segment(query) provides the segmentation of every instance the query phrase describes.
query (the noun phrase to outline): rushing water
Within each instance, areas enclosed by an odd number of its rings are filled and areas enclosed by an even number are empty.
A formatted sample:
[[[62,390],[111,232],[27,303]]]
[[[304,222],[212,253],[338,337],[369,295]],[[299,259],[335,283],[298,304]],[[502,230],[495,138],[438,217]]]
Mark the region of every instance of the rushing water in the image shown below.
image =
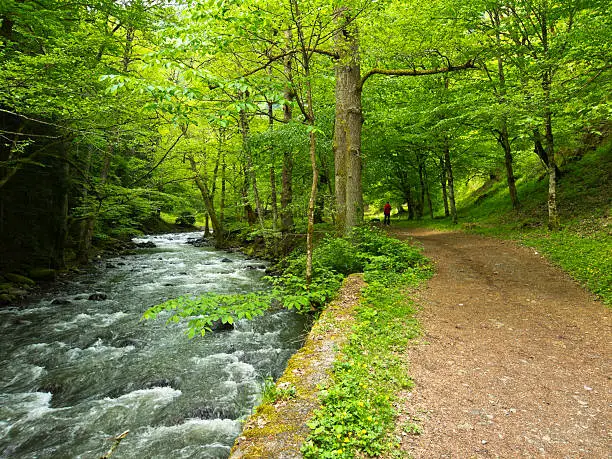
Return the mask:
[[[25,307],[0,309],[0,457],[39,458],[99,458],[111,448],[114,437],[127,430],[128,434],[113,453],[112,458],[222,458],[228,456],[231,445],[241,429],[240,422],[260,399],[263,381],[267,376],[278,377],[290,356],[300,346],[305,328],[305,319],[286,311],[270,313],[253,321],[239,321],[233,331],[214,332],[191,340],[184,334],[185,324],[164,325],[165,320],[139,321],[145,308],[169,298],[212,291],[226,293],[251,291],[261,286],[262,263],[209,248],[197,248],[185,242],[201,234],[186,233],[147,237],[158,247],[138,250],[138,254],[109,260],[61,285],[61,290],[42,295]],[[102,292],[97,301],[88,298]]]

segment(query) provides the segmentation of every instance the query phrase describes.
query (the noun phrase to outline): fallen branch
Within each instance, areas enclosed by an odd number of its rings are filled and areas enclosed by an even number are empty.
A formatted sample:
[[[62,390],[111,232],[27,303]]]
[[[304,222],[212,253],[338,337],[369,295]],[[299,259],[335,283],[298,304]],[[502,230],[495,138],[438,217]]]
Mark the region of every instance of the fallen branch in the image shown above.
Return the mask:
[[[114,442],[113,444],[107,453],[100,457],[100,459],[109,459],[110,457],[117,448],[122,440],[128,435],[129,431],[130,430],[126,430],[126,431],[117,436],[113,438]]]

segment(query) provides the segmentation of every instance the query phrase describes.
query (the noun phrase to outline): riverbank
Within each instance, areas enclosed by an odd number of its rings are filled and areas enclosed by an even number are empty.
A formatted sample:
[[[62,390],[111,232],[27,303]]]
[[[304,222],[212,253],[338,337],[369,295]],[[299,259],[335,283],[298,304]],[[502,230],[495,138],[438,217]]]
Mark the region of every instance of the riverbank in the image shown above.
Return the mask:
[[[234,445],[230,458],[283,457],[301,457],[300,449],[310,432],[306,422],[313,416],[313,412],[321,407],[321,396],[324,388],[330,385],[331,373],[337,353],[347,341],[355,321],[355,309],[359,301],[361,290],[365,285],[362,275],[351,275],[345,279],[337,298],[330,303],[321,314],[310,331],[302,348],[291,357],[283,374],[274,385],[269,386],[264,396],[264,402],[257,407],[254,414],[250,416]]]

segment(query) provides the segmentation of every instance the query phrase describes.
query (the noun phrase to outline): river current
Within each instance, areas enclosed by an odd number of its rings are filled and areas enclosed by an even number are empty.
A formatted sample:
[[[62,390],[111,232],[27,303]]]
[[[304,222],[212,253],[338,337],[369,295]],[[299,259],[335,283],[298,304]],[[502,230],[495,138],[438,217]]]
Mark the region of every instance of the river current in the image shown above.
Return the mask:
[[[88,271],[61,283],[53,290],[33,298],[25,305],[0,309],[0,458],[98,458],[111,449],[114,437],[129,429],[128,434],[113,453],[111,458],[226,458],[241,429],[241,422],[260,400],[264,379],[280,377],[289,357],[301,346],[306,328],[305,318],[287,311],[271,312],[252,321],[238,321],[234,330],[217,332],[190,339],[185,334],[186,324],[165,325],[165,320],[141,321],[142,314],[150,306],[181,295],[195,295],[210,291],[221,293],[247,292],[262,288],[263,263],[240,254],[195,247],[186,242],[201,236],[200,232],[145,237],[136,242],[153,241],[155,248],[138,249],[137,254],[100,261]]]

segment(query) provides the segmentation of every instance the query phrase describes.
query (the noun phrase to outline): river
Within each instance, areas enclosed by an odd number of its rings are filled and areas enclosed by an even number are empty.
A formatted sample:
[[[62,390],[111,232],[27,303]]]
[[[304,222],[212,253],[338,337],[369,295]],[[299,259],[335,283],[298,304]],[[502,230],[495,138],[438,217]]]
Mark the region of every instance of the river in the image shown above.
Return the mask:
[[[185,324],[166,325],[164,320],[140,321],[145,308],[170,298],[213,291],[220,293],[247,292],[262,288],[263,262],[250,259],[241,254],[222,252],[206,247],[198,248],[186,243],[202,233],[183,233],[145,237],[136,242],[153,241],[155,248],[138,249],[136,254],[100,261],[87,271],[60,283],[52,290],[32,298],[28,304],[0,309],[0,458],[100,458],[114,445],[112,438],[129,429],[128,434],[113,453],[111,458],[226,458],[241,429],[241,422],[259,401],[265,377],[277,378],[285,368],[288,358],[301,346],[307,325],[305,318],[287,311],[271,312],[252,321],[238,321],[234,330],[211,333],[192,339],[185,336]]]

